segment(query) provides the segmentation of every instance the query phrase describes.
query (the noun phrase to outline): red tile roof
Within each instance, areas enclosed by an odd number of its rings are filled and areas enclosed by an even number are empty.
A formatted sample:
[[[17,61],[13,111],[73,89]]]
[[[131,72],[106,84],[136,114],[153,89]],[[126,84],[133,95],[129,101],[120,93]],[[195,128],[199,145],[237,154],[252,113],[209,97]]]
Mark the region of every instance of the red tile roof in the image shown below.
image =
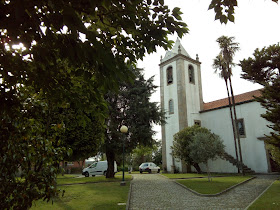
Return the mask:
[[[235,104],[253,100],[254,99],[253,95],[254,96],[258,97],[261,96],[261,91],[259,90],[256,90],[249,92],[238,95],[235,95]],[[208,103],[204,103],[204,109],[201,111],[206,111],[219,108],[224,107],[229,105],[228,100],[228,98],[223,98],[225,99],[222,99],[214,101]]]

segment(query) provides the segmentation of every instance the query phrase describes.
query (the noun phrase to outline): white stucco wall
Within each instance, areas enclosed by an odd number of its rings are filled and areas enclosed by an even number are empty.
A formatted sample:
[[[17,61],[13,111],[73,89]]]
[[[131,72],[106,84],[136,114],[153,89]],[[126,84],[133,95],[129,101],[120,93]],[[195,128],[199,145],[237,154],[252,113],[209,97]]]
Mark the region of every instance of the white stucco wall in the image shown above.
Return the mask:
[[[269,122],[259,116],[266,111],[258,102],[250,102],[236,106],[237,118],[239,119],[243,118],[244,122],[245,130],[246,137],[240,139],[241,143],[241,147],[243,159],[243,163],[258,173],[268,173],[268,165],[265,148],[264,142],[258,139],[258,137],[264,137],[264,134],[269,134],[270,129],[266,126]],[[221,137],[226,147],[226,152],[236,158],[235,151],[232,128],[230,116],[229,108],[223,108],[215,110],[201,113],[202,125]],[[235,166],[228,162],[223,160],[219,160],[214,162],[209,162],[209,164],[211,171],[220,172],[235,172],[237,171]]]
[[[166,112],[166,116],[167,118],[165,126],[166,138],[166,150],[167,170],[171,172],[171,165],[173,165],[173,162],[171,154],[171,147],[173,144],[173,135],[179,131],[178,101],[177,82],[177,72],[183,69],[176,69],[176,60],[163,67],[163,72],[162,70],[163,75],[164,85],[164,108]],[[184,59],[184,66],[185,82],[186,98],[187,116],[188,126],[192,126],[194,124],[194,120],[200,120],[200,107],[199,88],[199,84],[200,80],[197,78],[199,77],[198,70],[198,66]],[[168,85],[167,84],[167,79],[166,70],[171,66],[173,70],[173,83]],[[189,64],[193,66],[194,70],[195,84],[189,82]],[[169,100],[172,99],[174,103],[174,113],[172,114],[168,113],[169,105]],[[176,167],[180,171],[182,171],[182,165],[181,160],[175,159],[174,163]]]
[[[198,78],[199,74],[198,73],[198,69],[197,65],[193,64],[188,61],[186,61],[184,62],[185,68],[185,72],[186,96],[187,112],[188,126],[190,126],[194,125],[194,120],[200,120],[200,112],[199,114],[200,108],[199,88],[199,82]],[[192,65],[194,69],[194,85],[193,83],[189,83],[189,65]]]
[[[164,90],[164,109],[166,112],[166,117],[167,117],[165,126],[166,130],[166,153],[167,167],[167,171],[171,171],[171,165],[173,165],[172,160],[171,151],[171,147],[173,144],[173,135],[179,131],[178,114],[178,105],[177,88],[176,83],[177,79],[176,70],[176,61],[174,61],[163,67]],[[171,66],[172,66],[173,72],[173,83],[168,85],[167,84],[166,73],[166,69]],[[172,114],[169,113],[169,104],[168,104],[170,99],[172,99],[174,103],[174,113]]]

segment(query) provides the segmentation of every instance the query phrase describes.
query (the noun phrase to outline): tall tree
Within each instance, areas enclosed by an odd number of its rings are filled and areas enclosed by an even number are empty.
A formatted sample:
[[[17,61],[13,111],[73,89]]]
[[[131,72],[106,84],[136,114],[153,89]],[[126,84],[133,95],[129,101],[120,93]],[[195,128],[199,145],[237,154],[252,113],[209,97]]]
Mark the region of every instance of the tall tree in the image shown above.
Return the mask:
[[[161,112],[158,104],[154,102],[150,102],[150,98],[156,87],[153,83],[153,77],[145,80],[141,69],[132,69],[132,71],[135,76],[134,82],[128,83],[122,83],[122,84],[118,93],[107,93],[106,99],[109,105],[109,117],[106,122],[107,126],[105,137],[105,145],[104,143],[108,164],[108,169],[106,177],[109,178],[114,176],[113,163],[116,154],[121,154],[122,152],[123,140],[125,144],[125,152],[129,153],[139,145],[148,146],[152,147],[154,142],[153,136],[156,132],[152,130],[152,124],[159,124],[164,121],[163,113]],[[121,125],[126,125],[128,128],[128,134],[124,137],[120,131]]]
[[[226,63],[221,54],[220,54],[218,55],[217,55],[213,62],[213,65],[212,65],[215,70],[215,73],[218,73],[221,78],[224,79],[226,87],[228,98],[229,107],[230,111],[231,123],[232,121],[233,137],[234,143],[236,156],[237,162],[238,160],[238,154],[236,136],[235,128],[234,124],[234,120],[232,110],[232,105],[230,97],[230,93],[229,89],[228,78],[229,77],[228,72],[226,67]],[[237,165],[238,173],[240,173],[240,170],[238,166]]]
[[[79,125],[85,125],[89,120],[89,116],[94,117],[94,123],[103,125],[106,114],[103,94],[109,90],[116,90],[120,81],[132,79],[133,75],[127,66],[132,65],[147,53],[154,52],[157,45],[168,49],[173,44],[168,38],[169,34],[177,33],[181,37],[188,31],[186,24],[181,21],[181,13],[179,8],[175,8],[171,11],[162,1],[154,0],[143,1],[95,0],[79,0],[75,1],[65,0],[15,0],[13,1],[0,1],[0,113],[1,117],[0,126],[0,146],[1,208],[13,208],[24,209],[30,207],[34,199],[44,198],[48,200],[57,193],[55,185],[55,177],[59,170],[58,164],[65,156],[67,148],[62,147],[61,139],[65,131],[62,122],[68,122],[62,115],[53,115],[61,108],[69,107],[75,114],[74,119],[79,121]],[[15,177],[20,168],[23,172],[22,176],[23,184]],[[33,167],[37,160],[39,167]],[[86,87],[91,87],[89,92]],[[62,117],[63,121],[57,118]],[[75,88],[71,89],[74,84]]]
[[[232,37],[222,36],[217,39],[218,45],[219,43],[220,52],[218,56],[217,55],[213,62],[213,67],[216,69],[215,72],[219,72],[220,77],[224,79],[226,86],[228,96],[230,116],[231,118],[232,126],[236,156],[237,160],[240,159],[240,163],[243,173],[242,154],[240,142],[239,130],[237,128],[236,130],[237,115],[236,117],[235,102],[234,95],[233,91],[231,78],[232,72],[232,68],[235,64],[233,62],[233,57],[236,51],[239,50],[238,43],[234,42],[233,43],[234,37]],[[238,156],[238,152],[236,152],[239,151],[239,159]],[[239,168],[240,166],[238,166],[238,171],[239,173]],[[238,150],[237,149],[237,144],[238,146]],[[233,106],[233,111],[232,109]]]
[[[273,145],[278,148],[280,148],[280,98],[279,94],[280,90],[280,48],[279,43],[274,45],[269,46],[262,49],[256,49],[253,55],[253,58],[243,59],[240,63],[243,72],[241,77],[253,82],[258,83],[265,87],[261,90],[262,94],[261,96],[256,98],[266,110],[266,113],[260,115],[272,124],[267,126],[273,130],[268,138],[267,142]]]

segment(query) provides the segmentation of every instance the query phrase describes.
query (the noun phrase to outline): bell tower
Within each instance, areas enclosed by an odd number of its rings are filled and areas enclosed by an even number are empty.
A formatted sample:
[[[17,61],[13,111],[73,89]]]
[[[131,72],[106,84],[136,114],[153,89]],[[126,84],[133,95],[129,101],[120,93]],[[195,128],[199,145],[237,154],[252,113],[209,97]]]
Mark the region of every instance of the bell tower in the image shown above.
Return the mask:
[[[166,112],[166,124],[162,125],[162,156],[163,160],[162,162],[163,170],[167,170],[169,172],[173,172],[178,169],[181,173],[186,171],[186,165],[183,161],[173,158],[171,152],[172,152],[170,147],[173,145],[173,135],[184,128],[196,124],[201,124],[200,116],[200,112],[203,108],[202,88],[201,81],[201,73],[198,55],[196,55],[196,59],[192,59],[190,56],[181,44],[179,39],[177,38],[176,42],[172,50],[166,52],[165,56],[160,61],[160,83],[161,105],[162,110]]]

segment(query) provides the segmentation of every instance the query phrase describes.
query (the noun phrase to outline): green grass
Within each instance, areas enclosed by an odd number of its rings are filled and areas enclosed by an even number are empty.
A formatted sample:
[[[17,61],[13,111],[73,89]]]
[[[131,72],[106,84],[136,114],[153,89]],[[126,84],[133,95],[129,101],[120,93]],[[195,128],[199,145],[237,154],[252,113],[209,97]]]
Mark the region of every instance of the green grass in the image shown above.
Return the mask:
[[[199,193],[204,194],[215,194],[227,189],[228,188],[239,183],[251,178],[251,176],[234,176],[232,177],[214,177],[210,183],[208,180],[208,178],[194,179],[181,180],[177,180],[177,182],[182,184],[191,189]]]
[[[177,173],[176,174],[162,173],[162,175],[166,176],[168,178],[174,179],[189,178],[203,177],[207,177],[207,174],[203,174],[191,173],[185,173],[181,174]]]
[[[253,203],[253,205],[248,209],[280,209],[280,180],[278,180],[273,183],[273,184],[257,201]]]
[[[64,174],[63,176],[60,174],[58,174],[57,177],[57,179],[61,179],[61,178],[65,179],[66,178],[73,178],[77,177],[77,175],[69,174]]]
[[[71,178],[67,177],[63,178],[59,178],[57,179],[57,183],[58,185],[67,184],[87,183],[88,182],[118,182],[122,181],[122,176],[116,175],[115,174],[115,178],[107,178],[104,176],[89,177],[75,178]],[[132,177],[131,175],[125,175],[125,181],[129,181],[133,178]]]
[[[141,172],[137,171],[132,171],[131,174],[139,174]],[[122,171],[120,171],[115,174],[117,175],[122,175]],[[129,174],[129,172],[125,172],[125,174]]]
[[[118,209],[125,209],[126,206],[118,206],[118,203],[126,203],[128,196],[130,182],[127,182],[126,186],[120,186],[120,182],[102,182],[104,183],[99,183],[80,185],[62,186],[58,188],[65,190],[65,196],[54,199],[53,206],[51,201],[47,203],[41,200],[34,202],[31,210],[48,210],[52,209],[61,210],[69,210],[78,209],[85,210],[89,209],[100,210],[107,209],[105,210]]]

